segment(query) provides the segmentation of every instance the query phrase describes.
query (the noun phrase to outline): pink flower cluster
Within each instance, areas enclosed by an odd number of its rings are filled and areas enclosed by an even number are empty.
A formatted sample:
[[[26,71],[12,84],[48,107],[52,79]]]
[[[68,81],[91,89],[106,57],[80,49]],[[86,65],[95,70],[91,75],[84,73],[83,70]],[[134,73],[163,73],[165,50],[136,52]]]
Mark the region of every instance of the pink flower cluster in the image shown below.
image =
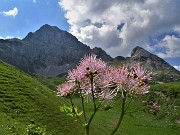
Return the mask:
[[[77,68],[72,70],[68,72],[68,78],[67,76],[68,80],[80,81],[78,82],[86,81],[88,74],[98,72],[96,73],[100,73],[106,69],[107,65],[105,62],[100,59],[97,59],[96,55],[93,54],[89,55],[83,56],[85,57],[81,59],[80,63],[77,67]]]
[[[139,65],[134,65],[130,67],[122,66],[116,67],[108,66],[105,62],[100,59],[97,58],[96,55],[92,54],[91,55],[87,55],[81,60],[79,64],[76,68],[69,71],[68,74],[67,79],[70,81],[63,84],[58,87],[58,95],[62,96],[66,96],[69,94],[73,94],[76,92],[78,92],[85,96],[91,96],[92,94],[92,87],[95,98],[105,99],[112,99],[116,96],[118,92],[122,93],[126,92],[128,94],[144,94],[148,92],[149,87],[147,83],[151,78],[151,73],[149,72]],[[75,88],[75,83],[78,83],[78,88]]]
[[[66,96],[70,94],[73,94],[75,89],[75,83],[73,82],[65,82],[67,83],[63,83],[63,84],[58,86],[58,95],[61,96]]]

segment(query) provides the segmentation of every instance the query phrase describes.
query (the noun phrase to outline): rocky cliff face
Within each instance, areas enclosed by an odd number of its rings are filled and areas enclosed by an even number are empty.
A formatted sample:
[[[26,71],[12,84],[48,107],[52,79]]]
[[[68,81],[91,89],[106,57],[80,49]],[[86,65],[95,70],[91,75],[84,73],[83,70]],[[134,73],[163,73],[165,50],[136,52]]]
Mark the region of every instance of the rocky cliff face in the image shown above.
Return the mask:
[[[108,62],[113,60],[105,51],[100,48],[96,47],[92,49],[88,46],[78,41],[78,39],[69,33],[65,31],[60,30],[59,28],[54,26],[50,26],[46,24],[34,33],[30,32],[23,40],[17,39],[12,39],[4,40],[0,39],[0,59],[18,67],[23,70],[29,73],[42,75],[52,77],[64,75],[70,69],[74,67],[85,54],[94,53],[100,58]],[[137,47],[132,50],[131,57],[125,58],[121,56],[116,57],[115,60],[122,61],[121,63],[129,64],[138,63],[143,65],[149,69],[153,71],[154,80],[163,81],[167,82],[168,81],[175,81],[180,80],[180,72],[166,62],[162,59],[157,56],[152,54],[146,50],[140,47]]]
[[[25,38],[21,40],[17,39],[5,40],[0,40],[0,59],[1,59],[11,64],[16,66],[25,71],[30,73],[34,73],[51,77],[54,77],[65,73],[70,69],[74,67],[82,57],[86,54],[93,53],[97,54],[97,56],[102,58],[103,60],[108,61],[113,60],[110,56],[106,54],[107,53],[100,48],[98,48],[90,49],[90,47],[78,41],[76,37],[65,31],[60,30],[59,28],[54,26],[50,26],[46,24],[34,33],[30,32]]]
[[[148,69],[152,71],[152,74],[153,80],[158,81],[168,82],[172,81],[176,81],[180,80],[180,72],[170,65],[165,61],[157,56],[138,46],[134,48],[131,53],[131,57],[125,58],[120,57],[123,62],[123,63],[132,65],[133,64],[138,63],[144,66]],[[117,56],[116,60],[118,58]]]

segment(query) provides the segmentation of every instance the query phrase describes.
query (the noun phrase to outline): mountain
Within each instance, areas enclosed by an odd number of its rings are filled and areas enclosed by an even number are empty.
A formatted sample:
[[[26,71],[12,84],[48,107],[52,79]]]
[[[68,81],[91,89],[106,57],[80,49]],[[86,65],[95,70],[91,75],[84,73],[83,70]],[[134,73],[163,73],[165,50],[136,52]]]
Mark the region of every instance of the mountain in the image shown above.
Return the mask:
[[[22,40],[14,38],[15,39],[8,39],[6,40],[0,39],[0,59],[10,64],[14,65],[18,67],[24,71],[32,74],[36,74],[45,76],[50,77],[62,76],[67,73],[68,70],[74,67],[85,54],[93,53],[105,61],[108,62],[114,61],[115,65],[126,63],[127,64],[139,63],[145,66],[149,69],[152,70],[153,74],[154,80],[167,82],[170,81],[175,81],[180,80],[180,72],[170,65],[165,61],[157,56],[138,46],[133,49],[131,53],[131,57],[126,58],[119,56],[114,59],[103,50],[100,48],[96,47],[92,49],[88,46],[80,42],[76,37],[65,31],[61,30],[55,26],[46,25],[44,25],[38,30],[33,33],[33,32],[28,33],[26,37]]]
[[[78,41],[76,37],[65,31],[60,30],[59,28],[55,26],[51,26],[46,24],[34,33],[30,32],[24,39],[20,40],[21,39],[16,39],[0,40],[0,58],[8,63],[9,63],[18,67],[24,71],[25,71],[32,74],[37,74],[52,77],[65,74],[68,70],[74,67],[85,54],[93,53],[97,54],[97,56],[102,58],[103,60],[108,61],[112,60],[111,56],[106,54],[107,53],[100,48],[96,48],[98,47],[92,49],[88,46]]]
[[[125,57],[119,56],[114,59],[116,60],[120,60],[118,61],[124,64],[128,64],[133,65],[131,64],[139,63],[144,66],[148,69],[152,71],[152,76],[154,81],[160,81],[167,82],[176,81],[180,81],[180,72],[170,65],[164,60],[157,56],[138,46],[134,48],[131,53],[131,57],[123,58]]]

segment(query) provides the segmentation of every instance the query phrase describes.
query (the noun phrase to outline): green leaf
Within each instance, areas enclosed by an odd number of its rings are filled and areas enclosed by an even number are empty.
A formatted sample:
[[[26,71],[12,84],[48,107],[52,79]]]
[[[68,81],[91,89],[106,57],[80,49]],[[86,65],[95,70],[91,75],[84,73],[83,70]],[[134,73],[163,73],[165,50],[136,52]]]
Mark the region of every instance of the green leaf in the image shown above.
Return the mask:
[[[66,114],[68,116],[74,117],[75,115],[77,117],[78,115],[78,117],[82,115],[83,114],[82,110],[81,112],[78,112],[78,109],[76,105],[74,108],[72,106],[68,106],[64,105],[63,107],[60,107],[60,112],[62,112]]]

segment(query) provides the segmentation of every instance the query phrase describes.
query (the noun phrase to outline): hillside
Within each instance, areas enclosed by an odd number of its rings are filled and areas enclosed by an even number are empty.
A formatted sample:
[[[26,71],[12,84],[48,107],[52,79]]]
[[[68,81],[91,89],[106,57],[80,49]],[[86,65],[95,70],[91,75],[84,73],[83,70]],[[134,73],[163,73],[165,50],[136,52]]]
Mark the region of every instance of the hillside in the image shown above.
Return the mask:
[[[0,126],[0,134],[5,135],[9,135],[13,132],[19,135],[25,134],[27,125],[34,123],[37,125],[40,125],[40,127],[45,127],[48,135],[60,135],[75,134],[79,135],[79,132],[83,132],[79,128],[78,123],[73,122],[73,119],[70,118],[63,114],[59,110],[59,106],[63,106],[66,101],[65,99],[61,99],[57,97],[55,92],[53,92],[49,89],[30,76],[14,67],[5,63],[0,60],[0,117],[1,121]],[[73,129],[69,129],[69,127],[73,127]]]
[[[131,106],[131,110],[128,111],[130,112],[135,110],[139,107],[142,106],[142,101],[146,101],[147,100],[156,102],[160,109],[159,113],[156,116],[140,111],[139,110],[131,115],[126,115],[121,128],[117,133],[117,135],[121,134],[126,135],[177,135],[180,131],[180,123],[179,125],[180,114],[179,105],[180,107],[179,101],[180,97],[180,82],[175,82],[171,83],[168,83],[152,85],[150,91],[150,93],[146,95],[142,98],[139,99],[141,100],[135,99],[133,100]],[[98,135],[102,134],[105,135],[109,135],[111,130],[113,126],[117,120],[119,112],[120,111],[119,104],[116,103],[112,109],[108,111],[104,111],[103,107],[100,109],[101,111],[97,113],[97,115],[93,122],[91,133],[93,135]],[[42,83],[46,84],[48,86],[56,83],[57,77],[56,79],[55,77],[53,82],[53,78],[45,78],[41,78]],[[75,97],[74,102],[77,103],[75,104],[81,108],[81,103],[79,99]],[[89,109],[88,113],[91,113],[91,103],[88,103],[86,107]],[[117,101],[120,102],[122,101]]]
[[[83,131],[79,124],[69,117],[59,112],[59,106],[63,106],[68,101],[63,98],[57,97],[55,93],[40,83],[35,79],[14,67],[5,63],[0,61],[0,117],[1,121],[0,126],[3,128],[0,128],[0,134],[5,135],[10,135],[14,134],[21,135],[26,134],[27,125],[34,123],[40,127],[45,127],[47,135],[81,135]],[[118,134],[122,133],[125,135],[149,135],[153,134],[162,135],[174,135],[178,134],[179,130],[179,124],[177,123],[179,119],[178,112],[175,110],[169,109],[174,103],[178,103],[179,92],[175,97],[171,96],[170,98],[172,102],[164,102],[164,97],[158,105],[161,105],[161,112],[157,116],[153,116],[148,114],[144,114],[144,112],[137,112],[133,115],[126,115],[121,128],[117,133]],[[118,117],[119,109],[119,104],[115,104],[114,108],[109,111],[104,111],[102,107],[92,124],[91,131],[92,135],[97,135],[102,134],[107,135],[111,133],[112,127],[116,122]],[[141,99],[139,103],[139,101],[133,100],[131,107],[132,110],[141,105]],[[80,100],[77,98],[72,100],[74,100],[77,106],[80,106]],[[49,85],[45,81],[49,82],[49,79],[45,78],[41,78],[43,83]],[[54,82],[52,78],[51,79],[50,87],[55,85],[52,83],[57,83],[57,77]],[[88,110],[88,113],[92,113],[91,104],[87,106]],[[158,101],[159,97],[156,93],[153,97],[154,100]],[[179,91],[179,84],[178,82],[176,87],[175,93]],[[163,94],[168,96],[168,90],[164,90]],[[158,88],[151,91],[162,91]],[[147,98],[152,99],[152,97],[147,95]],[[166,109],[165,105],[169,106],[168,110]],[[169,111],[169,115],[166,115],[167,111]],[[175,105],[179,106],[179,104],[175,104]],[[154,88],[157,86],[153,86]]]

